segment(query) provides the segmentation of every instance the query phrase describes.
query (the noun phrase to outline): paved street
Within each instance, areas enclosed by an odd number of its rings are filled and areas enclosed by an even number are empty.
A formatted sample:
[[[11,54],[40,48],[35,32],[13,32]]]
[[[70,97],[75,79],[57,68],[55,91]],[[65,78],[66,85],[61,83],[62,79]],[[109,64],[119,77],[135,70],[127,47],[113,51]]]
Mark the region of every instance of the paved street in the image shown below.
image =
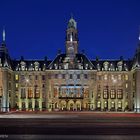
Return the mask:
[[[55,113],[11,113],[1,114],[0,117],[0,134],[3,135],[8,135],[10,139],[10,137],[15,135],[19,137],[18,139],[22,138],[39,139],[38,136],[42,136],[42,140],[46,136],[50,139],[54,139],[58,138],[63,139],[69,138],[73,139],[72,136],[75,138],[76,137],[80,139],[85,139],[89,138],[94,139],[110,139],[114,137],[116,139],[122,137],[122,139],[140,139],[140,114],[128,113],[122,114],[124,113],[105,113],[83,112],[57,112]]]

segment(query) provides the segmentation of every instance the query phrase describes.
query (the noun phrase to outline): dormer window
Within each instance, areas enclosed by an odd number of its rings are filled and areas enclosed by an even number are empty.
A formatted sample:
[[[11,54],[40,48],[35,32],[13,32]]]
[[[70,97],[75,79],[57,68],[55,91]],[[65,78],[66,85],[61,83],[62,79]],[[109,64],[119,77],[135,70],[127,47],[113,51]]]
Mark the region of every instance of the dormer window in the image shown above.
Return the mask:
[[[122,71],[122,66],[123,62],[121,61],[120,60],[117,64],[119,72],[120,71]]]
[[[21,63],[21,70],[24,71],[25,69],[26,64],[23,60]]]
[[[23,64],[21,67],[22,72],[23,71],[25,70],[25,66]]]
[[[35,71],[38,71],[39,69],[39,63],[37,62],[34,63],[35,67]]]
[[[103,66],[104,64],[104,70],[107,71],[109,67],[109,62],[105,61],[107,62],[104,62]]]

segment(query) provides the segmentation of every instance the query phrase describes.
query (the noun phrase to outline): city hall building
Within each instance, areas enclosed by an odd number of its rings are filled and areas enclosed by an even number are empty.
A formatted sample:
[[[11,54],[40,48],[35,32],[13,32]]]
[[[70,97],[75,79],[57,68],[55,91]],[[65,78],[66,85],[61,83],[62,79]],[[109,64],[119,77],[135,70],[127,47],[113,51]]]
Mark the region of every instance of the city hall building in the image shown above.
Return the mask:
[[[140,41],[137,49],[135,55],[132,60],[126,60],[121,57],[120,59],[116,60],[104,60],[96,58],[95,60],[90,60],[83,52],[79,54],[78,38],[78,34],[76,21],[71,17],[68,23],[66,31],[65,49],[65,53],[58,52],[54,60],[48,60],[46,56],[43,60],[38,60],[34,59],[30,60],[27,60],[22,57],[19,60],[11,59],[6,46],[5,37],[5,31],[3,31],[3,39],[0,48],[0,110],[4,112],[12,110],[27,111],[116,111],[123,111],[121,112],[129,111],[140,112]]]

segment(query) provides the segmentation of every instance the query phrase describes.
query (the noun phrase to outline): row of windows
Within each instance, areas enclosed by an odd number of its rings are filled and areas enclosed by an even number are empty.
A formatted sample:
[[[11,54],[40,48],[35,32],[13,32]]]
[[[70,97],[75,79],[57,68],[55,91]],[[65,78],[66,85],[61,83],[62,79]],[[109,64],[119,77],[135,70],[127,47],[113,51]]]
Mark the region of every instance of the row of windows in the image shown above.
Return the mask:
[[[109,80],[107,79],[114,80],[122,80],[123,79],[123,75],[117,75],[119,76],[115,75],[109,75],[105,74],[103,77],[104,80]],[[59,78],[66,79],[66,76],[68,75],[64,74],[53,74],[55,75],[51,74],[48,74],[48,79],[54,78],[57,79]],[[81,75],[79,74],[75,75],[73,74],[69,74],[69,77],[67,78],[71,79],[76,78],[77,79],[81,79]],[[124,76],[125,81],[126,80],[130,79],[129,78],[127,74],[125,75]],[[15,76],[15,80],[19,80],[19,75],[16,74]],[[88,74],[84,74],[83,77],[84,75],[84,79],[88,79]],[[35,80],[38,80],[39,78],[38,74],[37,76],[36,74],[34,77]],[[102,80],[102,76],[100,74],[98,77],[98,80]],[[45,80],[46,79],[45,75],[42,75],[42,80]],[[31,75],[28,76],[31,81],[33,77],[32,75]],[[21,79],[25,79],[25,76],[23,75],[21,75]],[[96,79],[96,75],[94,75],[93,74],[92,79]]]
[[[39,108],[39,101],[35,101],[34,107],[37,108]],[[29,102],[28,104],[28,108],[33,108],[33,106],[32,102]],[[26,103],[24,102],[22,102],[21,106],[23,107],[21,108],[26,108]],[[45,109],[46,105],[45,102],[42,102],[42,109],[44,107]]]
[[[105,89],[103,90],[103,97],[104,99],[109,99],[109,96],[111,99],[115,99],[117,97],[118,99],[122,99],[123,98],[123,90],[122,89],[118,89],[117,91],[115,89],[112,89],[109,91],[109,89]],[[99,98],[101,97],[101,90],[99,88],[97,93],[97,96]],[[118,92],[116,93],[116,92]],[[110,93],[110,94],[109,94]]]
[[[118,108],[122,108],[122,102],[120,101],[118,101],[116,105],[114,101],[111,101],[110,103],[110,107],[113,108],[115,108],[115,104],[116,106],[117,104]],[[108,108],[108,103],[109,102],[105,101],[103,103],[104,108]],[[97,108],[101,108],[101,101],[98,101],[97,104]]]
[[[120,75],[109,75],[105,74],[103,77],[103,80],[124,80],[122,79],[126,80],[130,79],[129,78],[127,74],[123,75],[119,74]],[[101,80],[101,76],[100,75],[98,79]]]
[[[33,90],[30,88],[28,88],[27,93],[27,98],[40,98],[40,90],[37,88],[36,87],[33,94]],[[23,88],[21,90],[21,98],[26,98],[26,90],[27,89]],[[43,92],[43,98],[45,96]]]
[[[33,78],[33,76],[35,80],[39,80],[39,75],[34,75],[36,76],[29,75],[27,79],[27,76],[23,75],[21,75],[20,78],[22,81],[28,79],[28,80],[32,80]],[[15,80],[18,81],[19,79],[19,75],[16,74],[15,76]],[[44,81],[46,79],[45,76],[46,75],[42,75],[41,79]]]
[[[55,78],[56,79],[60,78],[64,79],[68,78],[69,79],[81,79],[81,75],[79,74],[74,75],[76,74],[68,74],[70,75],[66,74],[55,74],[53,75],[49,74],[48,77],[48,79]],[[88,75],[86,74],[82,75],[84,76],[84,79],[88,79]]]
[[[117,92],[117,97],[118,99],[122,99],[123,97],[123,90],[122,89],[118,89]],[[103,97],[104,99],[108,99],[109,97],[109,93],[108,89],[104,89],[103,93]],[[115,99],[116,97],[116,91],[112,89],[110,92],[110,97],[111,99]]]

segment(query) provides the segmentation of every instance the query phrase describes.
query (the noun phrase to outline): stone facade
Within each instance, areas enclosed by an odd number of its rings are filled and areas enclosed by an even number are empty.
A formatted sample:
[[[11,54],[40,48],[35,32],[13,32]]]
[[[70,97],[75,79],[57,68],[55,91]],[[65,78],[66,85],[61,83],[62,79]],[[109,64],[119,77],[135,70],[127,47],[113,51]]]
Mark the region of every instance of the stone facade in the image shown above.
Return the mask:
[[[53,61],[48,60],[45,56],[44,60],[25,60],[23,57],[19,60],[15,60],[10,58],[6,45],[5,40],[5,32],[3,32],[3,38],[2,44],[0,48],[0,109],[4,112],[12,110],[35,111],[41,111],[45,110],[50,111],[89,111],[131,111],[140,112],[140,49],[140,45],[139,45],[135,55],[132,60],[125,60],[121,58],[117,60],[100,60],[96,58],[96,60],[89,60],[87,56],[83,52],[79,54],[78,47],[78,37],[77,24],[75,20],[71,18],[68,23],[66,34],[66,53],[59,52]]]

